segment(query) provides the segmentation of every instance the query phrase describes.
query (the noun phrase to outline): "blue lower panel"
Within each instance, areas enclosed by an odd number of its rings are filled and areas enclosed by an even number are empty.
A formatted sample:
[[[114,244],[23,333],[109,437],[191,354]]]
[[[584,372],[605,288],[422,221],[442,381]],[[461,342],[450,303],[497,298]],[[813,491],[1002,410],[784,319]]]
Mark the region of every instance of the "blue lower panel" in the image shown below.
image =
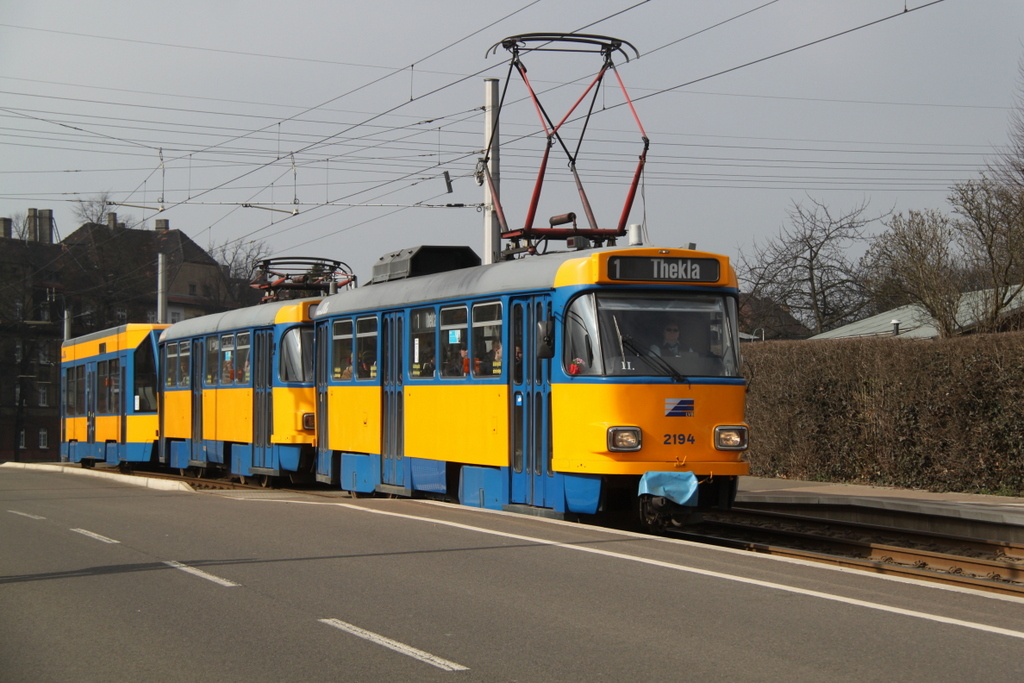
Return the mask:
[[[507,487],[503,486],[507,477],[501,470],[493,468],[470,466],[464,466],[461,470],[459,490],[459,501],[464,505],[497,510],[501,510],[505,502]]]
[[[598,510],[600,499],[602,479],[601,475],[571,474],[562,474],[567,511],[582,514],[595,514]]]
[[[231,449],[231,474],[246,476],[250,474],[250,469],[252,466],[252,456],[253,450],[251,444],[232,444]]]
[[[375,491],[377,485],[381,482],[380,455],[341,453],[341,489],[365,493],[371,493]]]
[[[170,451],[170,462],[169,466],[172,468],[182,469],[187,468],[190,458],[190,447],[188,441],[172,441],[169,443]]]
[[[288,471],[293,472],[298,470],[300,461],[301,449],[301,445],[279,444],[275,444],[274,447],[276,457],[278,461],[278,469],[282,471]]]
[[[411,488],[415,490],[437,493],[447,493],[447,484],[446,479],[447,463],[444,461],[428,460],[416,458],[406,458],[411,474]]]

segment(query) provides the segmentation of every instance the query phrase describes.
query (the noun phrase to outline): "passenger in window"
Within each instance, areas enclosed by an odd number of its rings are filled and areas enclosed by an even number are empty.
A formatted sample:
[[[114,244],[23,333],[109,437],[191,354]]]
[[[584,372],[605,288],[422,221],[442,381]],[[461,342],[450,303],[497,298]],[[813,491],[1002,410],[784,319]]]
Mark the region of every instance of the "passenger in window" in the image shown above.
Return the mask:
[[[420,375],[422,377],[433,377],[435,370],[435,365],[433,352],[426,355],[426,360],[421,364]]]

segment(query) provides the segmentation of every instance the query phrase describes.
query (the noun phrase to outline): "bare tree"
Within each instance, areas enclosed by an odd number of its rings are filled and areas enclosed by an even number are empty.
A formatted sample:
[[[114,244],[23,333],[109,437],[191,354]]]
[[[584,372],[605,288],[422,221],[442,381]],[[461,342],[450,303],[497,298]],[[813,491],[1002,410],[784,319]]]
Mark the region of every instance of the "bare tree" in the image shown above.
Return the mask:
[[[898,297],[901,304],[912,303],[921,306],[935,322],[942,337],[949,337],[959,331],[964,321],[958,321],[957,314],[969,273],[965,268],[965,255],[960,245],[959,234],[951,218],[936,210],[908,211],[907,217],[897,214],[884,222],[888,230],[872,239],[870,248],[862,261],[868,287],[874,299]]]
[[[93,223],[103,225],[107,224],[107,214],[112,211],[116,211],[117,205],[113,200],[113,194],[109,191],[105,191],[86,198],[80,198],[75,200],[72,210],[79,224]],[[138,226],[140,222],[128,213],[118,216],[119,222],[124,223],[126,227],[132,228]]]
[[[217,245],[211,242],[206,251],[221,265],[225,272],[227,283],[227,290],[214,292],[214,296],[226,303],[243,304],[254,298],[258,301],[259,297],[251,297],[249,283],[256,265],[270,255],[270,250],[265,241],[248,241],[230,240]]]
[[[850,248],[865,239],[863,234],[864,226],[878,218],[865,218],[866,203],[835,216],[826,205],[810,198],[807,205],[795,203],[789,211],[790,225],[781,229],[778,236],[761,245],[755,242],[752,255],[739,254],[739,277],[748,287],[749,295],[770,300],[783,307],[816,334],[855,320],[868,302],[859,265],[848,256]]]
[[[955,225],[960,235],[967,257],[980,277],[983,289],[976,315],[981,330],[996,330],[1003,313],[1024,288],[1024,187],[993,180],[983,175],[980,180],[961,183],[954,186],[950,198],[954,211],[962,217]]]

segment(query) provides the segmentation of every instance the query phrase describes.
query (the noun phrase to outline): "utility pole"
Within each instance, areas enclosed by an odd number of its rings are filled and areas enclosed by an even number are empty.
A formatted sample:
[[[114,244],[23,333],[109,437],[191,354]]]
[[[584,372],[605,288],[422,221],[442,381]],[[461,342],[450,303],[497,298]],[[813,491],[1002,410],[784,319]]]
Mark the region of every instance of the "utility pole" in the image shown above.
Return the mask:
[[[499,83],[498,79],[485,79],[485,128],[484,132],[485,148],[485,156],[488,160],[488,165],[495,192],[500,194],[500,175],[498,119]],[[500,258],[500,226],[494,205],[497,198],[492,196],[491,189],[488,183],[484,182],[484,247],[483,264],[496,263]]]

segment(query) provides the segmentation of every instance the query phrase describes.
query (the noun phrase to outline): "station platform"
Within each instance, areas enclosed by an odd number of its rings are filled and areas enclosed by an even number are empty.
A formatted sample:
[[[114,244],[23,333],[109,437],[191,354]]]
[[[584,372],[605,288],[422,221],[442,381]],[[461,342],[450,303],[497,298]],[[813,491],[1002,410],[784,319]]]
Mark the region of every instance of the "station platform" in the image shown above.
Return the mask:
[[[737,507],[769,510],[891,527],[1024,544],[1024,498],[958,493],[937,493],[920,490],[864,485],[835,484],[776,478],[741,477],[736,502]]]

